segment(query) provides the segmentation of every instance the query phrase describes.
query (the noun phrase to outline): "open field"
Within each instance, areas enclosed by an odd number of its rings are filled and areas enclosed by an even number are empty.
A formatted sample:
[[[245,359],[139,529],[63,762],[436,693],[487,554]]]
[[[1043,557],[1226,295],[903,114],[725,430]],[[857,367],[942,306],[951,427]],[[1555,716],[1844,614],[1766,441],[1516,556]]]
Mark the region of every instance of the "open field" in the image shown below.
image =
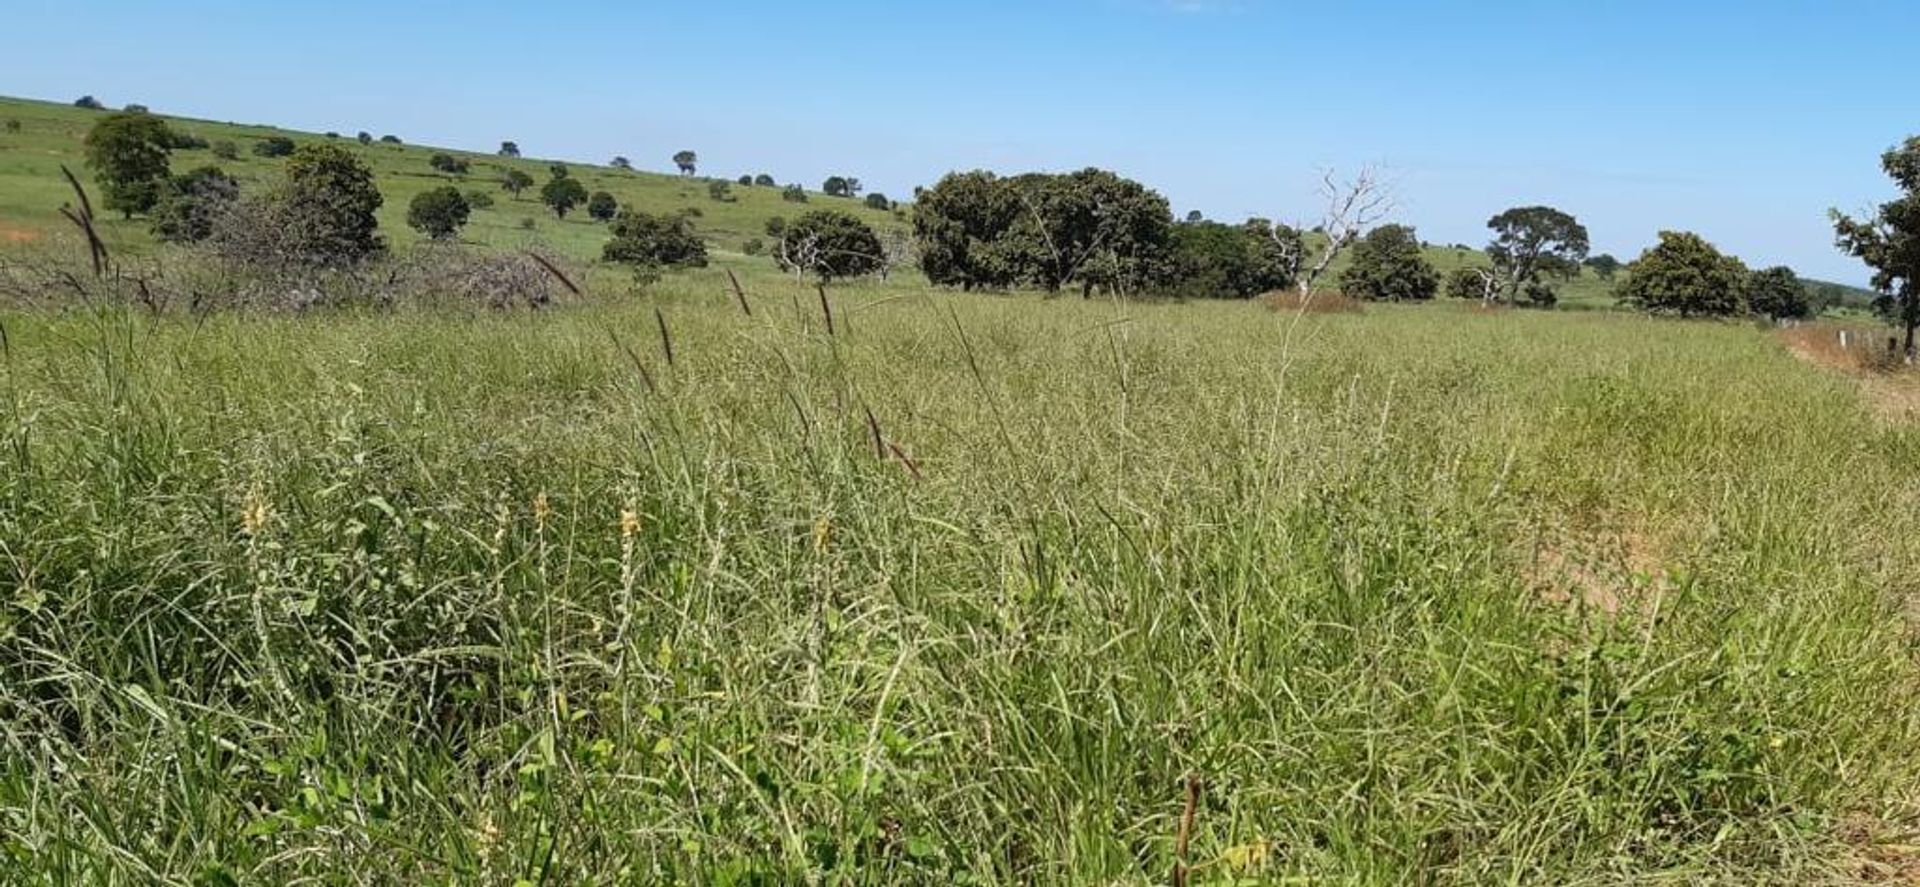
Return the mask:
[[[44,881],[288,882],[303,877],[392,883],[1157,882],[1174,868],[1190,776],[1197,791],[1187,852],[1196,882],[1297,877],[1368,883],[1834,882],[1909,874],[1920,726],[1912,629],[1920,428],[1877,419],[1849,378],[1807,365],[1751,326],[1427,306],[1301,317],[1242,303],[1138,304],[957,295],[900,286],[831,289],[832,333],[814,292],[767,273],[749,278],[751,317],[704,271],[673,277],[646,297],[594,297],[537,314],[420,312],[152,319],[118,310],[0,314],[0,853]]]

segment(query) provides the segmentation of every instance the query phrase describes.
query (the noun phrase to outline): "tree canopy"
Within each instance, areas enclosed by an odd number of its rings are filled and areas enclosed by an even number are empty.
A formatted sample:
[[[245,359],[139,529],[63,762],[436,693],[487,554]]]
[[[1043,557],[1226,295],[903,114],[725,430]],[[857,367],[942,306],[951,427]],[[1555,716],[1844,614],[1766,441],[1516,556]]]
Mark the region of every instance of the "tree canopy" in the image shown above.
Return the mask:
[[[1615,290],[1622,301],[1653,313],[1673,313],[1683,316],[1730,315],[1742,312],[1747,271],[1739,260],[1723,254],[1699,235],[1689,232],[1661,231],[1657,245],[1648,249],[1627,266],[1628,279]]]
[[[1807,288],[1791,268],[1782,265],[1754,272],[1747,280],[1746,299],[1748,310],[1754,314],[1777,320],[1807,318],[1814,312]]]
[[[464,196],[453,185],[443,185],[417,194],[410,202],[407,217],[407,225],[433,239],[444,239],[452,237],[467,222],[471,208]]]
[[[1414,228],[1405,225],[1389,224],[1374,228],[1355,242],[1352,248],[1350,265],[1341,276],[1342,287],[1347,296],[1382,301],[1419,301],[1431,299],[1439,287],[1440,275],[1425,257]]]
[[[672,160],[679,172],[684,175],[692,175],[696,173],[698,160],[697,153],[691,150],[680,150],[673,155]]]
[[[690,221],[680,214],[659,215],[627,209],[620,212],[611,225],[612,238],[602,247],[605,260],[647,267],[704,267],[707,263],[706,245],[693,231]]]
[[[1556,299],[1548,279],[1576,277],[1589,249],[1588,232],[1573,216],[1549,206],[1513,207],[1493,217],[1486,224],[1495,234],[1486,251],[1501,279],[1506,302],[1513,304],[1523,292],[1536,304],[1550,304]]]
[[[585,187],[580,181],[569,176],[562,175],[550,179],[541,189],[541,201],[555,212],[557,218],[563,219],[574,207],[588,200],[589,196]]]
[[[807,212],[785,226],[776,250],[776,258],[783,268],[817,276],[822,280],[862,276],[879,270],[885,263],[885,251],[877,235],[866,223],[844,211],[825,209]]]
[[[376,213],[383,202],[371,169],[345,148],[329,144],[311,144],[299,147],[287,162],[285,179],[277,198],[300,260],[314,264],[337,265],[357,263],[384,250],[384,241],[377,232]]]
[[[1871,284],[1880,295],[1874,306],[1880,314],[1904,329],[1904,351],[1909,357],[1915,354],[1915,329],[1920,326],[1920,292],[1916,292],[1916,281],[1920,281],[1920,135],[1882,154],[1882,169],[1902,191],[1901,196],[1878,207],[1872,216],[1857,220],[1835,210],[1831,212],[1838,248],[1860,259],[1875,271]]]
[[[103,117],[94,124],[84,139],[84,150],[87,163],[95,172],[104,192],[104,205],[127,216],[148,211],[158,202],[170,171],[169,156],[174,136],[162,120],[149,114],[120,112]]]

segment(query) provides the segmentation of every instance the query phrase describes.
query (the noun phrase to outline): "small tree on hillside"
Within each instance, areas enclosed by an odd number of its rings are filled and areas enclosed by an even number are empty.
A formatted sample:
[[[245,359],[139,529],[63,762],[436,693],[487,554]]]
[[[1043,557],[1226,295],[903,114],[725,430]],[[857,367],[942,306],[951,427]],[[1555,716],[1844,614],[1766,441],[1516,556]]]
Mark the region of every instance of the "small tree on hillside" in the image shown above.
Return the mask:
[[[1383,225],[1370,231],[1353,245],[1351,265],[1343,272],[1341,279],[1344,292],[1350,296],[1381,301],[1418,301],[1431,299],[1439,287],[1439,274],[1423,254],[1421,244],[1411,226]]]
[[[1546,279],[1551,278],[1567,279],[1576,276],[1589,248],[1587,230],[1571,215],[1550,207],[1532,206],[1509,209],[1491,218],[1486,225],[1496,234],[1486,251],[1505,284],[1505,300],[1512,305],[1523,292],[1536,304],[1550,304],[1557,299]]]
[[[885,265],[885,248],[871,227],[850,214],[836,210],[816,210],[804,214],[785,227],[775,253],[776,259],[782,267],[799,274],[813,274],[823,281],[867,275],[880,270]]]
[[[151,209],[158,200],[169,175],[169,153],[174,137],[162,120],[149,114],[122,112],[103,117],[90,129],[84,140],[85,160],[95,172],[105,194],[104,205],[109,209],[121,211],[125,217]]]
[[[274,158],[291,156],[296,149],[297,145],[291,138],[283,136],[271,136],[255,142],[251,148],[252,153],[263,158]]]
[[[1790,267],[1776,266],[1752,273],[1747,279],[1746,300],[1750,312],[1776,321],[1806,318],[1814,312],[1806,287]]]
[[[611,227],[612,238],[603,247],[603,259],[649,268],[672,267],[704,267],[707,263],[706,246],[694,231],[689,220],[682,215],[658,215],[627,209],[618,215]]]
[[[753,186],[753,177],[748,174],[743,174],[737,178],[736,183],[741,186],[745,187],[749,187]]]
[[[522,191],[533,184],[534,180],[530,175],[519,169],[509,169],[503,175],[501,181],[502,189],[507,191],[517,200]]]
[[[553,162],[548,165],[551,178],[566,178],[570,175],[570,171],[566,164],[558,162]]]
[[[1594,272],[1596,277],[1602,281],[1612,281],[1622,265],[1618,259],[1610,254],[1603,253],[1587,259],[1583,264]]]
[[[760,187],[775,187],[777,184],[776,180],[769,174],[762,173],[755,176],[753,180],[754,185]]]
[[[311,144],[298,148],[287,162],[285,180],[276,197],[296,258],[309,264],[334,265],[354,264],[383,251],[386,245],[377,232],[377,211],[383,202],[371,169],[344,148],[329,144]]]
[[[470,165],[467,160],[445,153],[435,153],[430,157],[429,164],[433,169],[445,173],[457,175],[463,175],[469,171]]]
[[[105,110],[104,104],[91,95],[83,95],[73,103],[75,107],[88,110]]]
[[[239,184],[235,179],[217,167],[205,166],[173,178],[168,184],[152,211],[152,231],[157,239],[169,242],[192,243],[204,240],[212,234],[215,222],[227,211],[240,196]]]
[[[511,158],[517,158],[521,156],[521,152],[519,147],[515,141],[508,140],[501,143],[498,152],[499,156]]]
[[[1882,168],[1903,192],[1899,198],[1879,206],[1873,215],[1859,220],[1831,210],[1838,247],[1873,268],[1872,286],[1880,295],[1873,304],[1879,313],[1904,329],[1904,354],[1911,360],[1915,354],[1915,330],[1920,327],[1920,137],[1913,137],[1882,155]]]
[[[549,180],[541,189],[541,201],[555,212],[557,218],[563,219],[570,210],[589,199],[587,190],[578,180],[565,176],[560,176]]]
[[[822,192],[828,196],[847,198],[855,197],[863,188],[858,178],[834,175],[827,178],[823,184]]]
[[[883,211],[888,210],[892,208],[892,202],[882,193],[875,192],[867,195],[864,202],[868,208]]]
[[[731,184],[724,180],[713,180],[708,187],[709,198],[718,202],[731,202],[735,200],[731,191]]]
[[[697,153],[691,150],[681,150],[673,155],[672,160],[681,174],[690,176],[695,174],[697,170]]]
[[[808,196],[804,189],[798,185],[789,185],[784,188],[781,195],[783,200],[787,202],[804,203],[808,202]]]
[[[435,240],[450,238],[467,222],[470,212],[470,206],[460,192],[450,184],[430,189],[415,196],[410,203],[407,216],[407,225]]]
[[[386,144],[395,145],[399,145],[403,144],[402,139],[396,135],[389,134],[380,136],[379,141]]]
[[[1659,244],[1649,249],[1627,266],[1628,279],[1615,290],[1621,301],[1653,313],[1674,313],[1683,316],[1717,315],[1722,316],[1741,313],[1747,271],[1737,259],[1724,255],[1699,235],[1688,232],[1661,231]]]
[[[375,140],[373,136],[367,131],[359,131],[356,136],[356,140],[362,145],[371,145]]]
[[[631,171],[633,167],[631,162],[626,156],[615,156],[610,160],[609,165],[613,168],[625,171]]]
[[[588,199],[586,207],[589,216],[595,220],[603,222],[613,220],[618,210],[618,202],[612,194],[604,190],[593,192]]]

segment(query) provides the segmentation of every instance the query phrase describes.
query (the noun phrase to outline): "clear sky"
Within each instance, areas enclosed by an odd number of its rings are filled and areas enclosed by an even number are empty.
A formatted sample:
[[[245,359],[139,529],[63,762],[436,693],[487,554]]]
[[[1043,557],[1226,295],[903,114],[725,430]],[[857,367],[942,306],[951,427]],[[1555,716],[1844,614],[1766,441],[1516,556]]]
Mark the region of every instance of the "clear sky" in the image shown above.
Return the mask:
[[[392,132],[411,142],[487,151],[512,138],[531,156],[597,161],[622,153],[644,168],[667,170],[674,150],[696,149],[708,174],[767,173],[814,187],[828,174],[848,174],[897,198],[951,170],[1111,168],[1158,188],[1181,214],[1311,220],[1318,168],[1378,163],[1389,169],[1401,197],[1400,217],[1429,241],[1484,244],[1486,218],[1511,205],[1546,203],[1572,212],[1590,227],[1595,247],[1631,259],[1663,228],[1695,230],[1754,265],[1789,263],[1807,275],[1863,283],[1867,272],[1832,249],[1826,208],[1861,209],[1890,195],[1877,155],[1920,128],[1920,5],[1911,0],[1612,0],[1608,2],[1383,0],[1004,0],[947,4],[893,0],[606,2],[5,0],[0,93],[65,100],[90,92],[113,106],[136,100],[169,113],[318,130]]]

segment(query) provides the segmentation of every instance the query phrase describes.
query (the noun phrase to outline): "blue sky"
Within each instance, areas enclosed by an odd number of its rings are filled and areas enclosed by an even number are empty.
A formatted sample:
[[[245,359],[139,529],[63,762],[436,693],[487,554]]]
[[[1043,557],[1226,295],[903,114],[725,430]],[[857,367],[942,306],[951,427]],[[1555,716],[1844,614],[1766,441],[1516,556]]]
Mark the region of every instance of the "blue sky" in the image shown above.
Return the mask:
[[[1754,265],[1787,263],[1812,276],[1863,283],[1867,272],[1832,249],[1825,209],[1857,210],[1890,196],[1877,155],[1920,128],[1920,12],[1911,1],[1457,2],[1402,0],[990,0],[986,2],[491,2],[104,2],[100,0],[8,0],[0,93],[64,100],[89,92],[114,105],[136,100],[171,113],[320,130],[392,132],[410,141],[486,151],[512,138],[530,155],[601,161],[620,153],[656,170],[680,147],[699,151],[704,173],[766,172],[815,187],[827,174],[856,174],[872,189],[900,196],[950,170],[1112,168],[1161,190],[1179,213],[1196,208],[1214,218],[1311,219],[1318,168],[1382,164],[1397,184],[1403,220],[1431,241],[1484,244],[1486,218],[1511,205],[1549,203],[1578,215],[1600,249],[1631,259],[1664,228],[1695,230]]]

